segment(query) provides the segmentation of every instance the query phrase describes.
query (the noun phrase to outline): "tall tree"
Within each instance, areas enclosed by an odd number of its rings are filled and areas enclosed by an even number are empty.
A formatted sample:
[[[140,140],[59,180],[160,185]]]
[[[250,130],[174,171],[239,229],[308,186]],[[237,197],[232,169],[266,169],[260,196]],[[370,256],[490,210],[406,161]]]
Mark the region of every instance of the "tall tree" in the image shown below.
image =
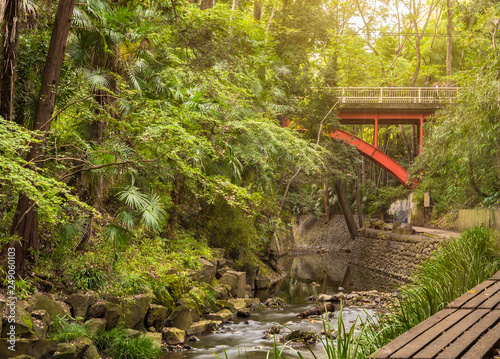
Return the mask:
[[[453,23],[453,0],[447,0],[447,39],[446,66],[446,74],[447,76],[451,76],[452,72],[452,45]]]
[[[7,120],[12,120],[13,110],[14,84],[16,70],[17,54],[17,50],[19,39],[20,20],[19,16],[20,0],[7,0],[5,4],[4,20],[2,28],[2,59],[0,73],[0,116]]]
[[[54,107],[67,40],[69,33],[75,0],[60,0],[58,6],[53,27],[50,44],[43,75],[33,125],[33,129],[45,132],[49,130]],[[23,239],[22,243],[15,242],[16,252],[16,267],[18,276],[25,276],[27,251],[30,249],[39,249],[38,222],[38,216],[33,202],[27,196],[23,195],[19,199],[14,219],[13,220],[11,230],[11,235],[16,235]],[[44,150],[42,142],[31,143],[31,148],[26,160],[40,169],[43,165]]]

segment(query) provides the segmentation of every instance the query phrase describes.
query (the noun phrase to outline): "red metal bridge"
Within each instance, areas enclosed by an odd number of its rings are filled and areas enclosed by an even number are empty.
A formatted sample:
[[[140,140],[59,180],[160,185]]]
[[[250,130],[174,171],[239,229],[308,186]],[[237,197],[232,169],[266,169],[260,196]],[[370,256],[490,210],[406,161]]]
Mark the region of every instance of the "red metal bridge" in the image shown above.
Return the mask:
[[[406,187],[412,187],[415,183],[409,181],[407,170],[390,157],[378,149],[378,135],[379,125],[402,125],[406,124],[417,125],[419,142],[419,150],[422,151],[423,126],[425,120],[438,109],[443,107],[447,104],[455,101],[458,88],[452,87],[428,87],[394,88],[386,87],[374,88],[365,87],[361,88],[334,88],[334,94],[341,101],[338,116],[341,124],[350,125],[374,125],[374,143],[370,144],[345,131],[340,130],[330,133],[330,137],[340,139],[357,148],[360,153],[384,169]]]

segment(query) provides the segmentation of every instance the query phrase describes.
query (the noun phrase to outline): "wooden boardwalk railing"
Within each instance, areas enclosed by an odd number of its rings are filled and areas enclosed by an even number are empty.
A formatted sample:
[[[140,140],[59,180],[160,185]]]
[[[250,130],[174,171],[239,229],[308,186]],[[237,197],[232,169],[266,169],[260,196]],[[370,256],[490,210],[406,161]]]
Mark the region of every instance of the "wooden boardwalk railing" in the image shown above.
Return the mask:
[[[370,358],[387,359],[476,359],[491,358],[493,350],[500,344],[500,271],[489,280],[480,284],[450,303],[447,307],[398,337],[371,355]]]
[[[341,87],[333,89],[336,97],[341,99],[341,103],[356,103],[360,104],[367,103],[429,103],[447,103],[455,101],[458,89],[457,87]]]

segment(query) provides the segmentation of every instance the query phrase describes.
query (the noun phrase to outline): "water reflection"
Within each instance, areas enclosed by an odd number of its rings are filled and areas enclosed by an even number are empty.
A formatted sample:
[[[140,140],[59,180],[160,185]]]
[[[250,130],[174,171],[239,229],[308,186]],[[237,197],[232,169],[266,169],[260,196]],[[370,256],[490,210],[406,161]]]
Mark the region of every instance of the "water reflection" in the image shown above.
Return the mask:
[[[223,327],[224,333],[211,334],[200,337],[200,341],[191,343],[193,350],[175,353],[168,353],[163,357],[170,359],[216,359],[214,353],[225,359],[224,349],[229,359],[246,358],[245,351],[251,359],[265,359],[268,351],[273,347],[273,340],[262,339],[265,331],[273,325],[279,324],[293,330],[301,329],[319,332],[323,330],[323,323],[316,319],[299,320],[295,316],[300,312],[310,309],[314,306],[305,299],[309,296],[323,293],[330,294],[337,293],[342,286],[344,292],[376,290],[389,292],[402,282],[365,268],[358,266],[349,265],[349,253],[341,252],[326,252],[328,253],[288,256],[280,258],[279,263],[289,275],[270,291],[257,293],[255,295],[264,300],[271,296],[278,296],[283,298],[289,305],[282,310],[259,308],[254,311],[250,321],[236,318],[233,324],[228,324]],[[348,328],[358,315],[365,316],[365,312],[359,308],[344,308],[344,321]],[[321,345],[315,345],[313,350],[322,356],[323,352]],[[307,351],[300,351],[305,358],[313,358]],[[336,316],[332,316],[331,323],[336,329]],[[367,313],[374,314],[372,310]]]

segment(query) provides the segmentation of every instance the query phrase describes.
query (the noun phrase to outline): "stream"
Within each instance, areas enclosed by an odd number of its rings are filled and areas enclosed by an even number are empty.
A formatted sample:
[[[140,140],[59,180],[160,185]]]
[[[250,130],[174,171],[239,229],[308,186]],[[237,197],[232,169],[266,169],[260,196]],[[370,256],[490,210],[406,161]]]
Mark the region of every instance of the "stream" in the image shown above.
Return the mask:
[[[322,254],[314,254],[287,256],[280,258],[280,264],[289,275],[285,278],[271,291],[255,293],[255,296],[260,298],[262,302],[271,296],[283,298],[289,304],[282,309],[256,308],[249,319],[234,318],[233,322],[224,324],[219,332],[198,337],[201,341],[188,343],[193,349],[191,350],[167,353],[163,359],[216,359],[215,353],[221,358],[226,358],[225,351],[228,359],[248,358],[257,359],[265,359],[268,351],[273,348],[274,339],[264,339],[265,331],[277,324],[290,330],[310,330],[320,333],[324,330],[322,321],[318,318],[299,319],[295,316],[300,312],[313,308],[315,304],[305,300],[308,296],[320,294],[332,294],[341,291],[345,292],[374,290],[389,292],[394,291],[395,287],[401,283],[382,275],[363,268],[349,266],[349,253],[341,252],[330,252]],[[342,312],[347,331],[359,317],[364,320],[366,314],[374,315],[376,310],[356,307],[345,307]],[[315,344],[310,347],[318,358],[323,357],[324,352],[322,344]],[[339,307],[337,306],[334,314],[329,317],[331,327],[337,330],[337,318]],[[306,358],[315,358],[306,348],[295,348]],[[291,349],[287,349],[287,357],[298,358]],[[284,345],[278,341],[278,346]],[[276,338],[282,336],[278,334]]]

